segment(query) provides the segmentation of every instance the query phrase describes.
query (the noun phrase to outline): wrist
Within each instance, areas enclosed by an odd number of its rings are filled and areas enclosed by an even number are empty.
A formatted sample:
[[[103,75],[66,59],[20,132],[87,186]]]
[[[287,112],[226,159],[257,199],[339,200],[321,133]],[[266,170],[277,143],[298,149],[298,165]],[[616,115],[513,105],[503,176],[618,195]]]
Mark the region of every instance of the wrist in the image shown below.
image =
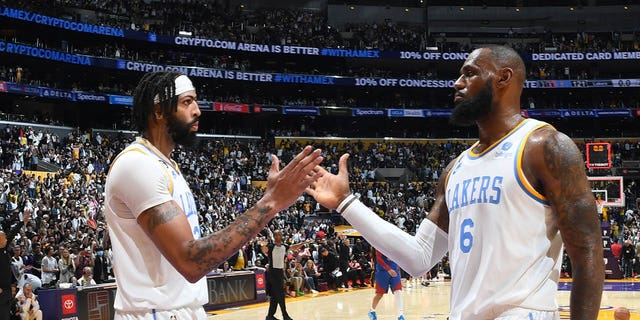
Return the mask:
[[[276,203],[276,201],[275,201],[266,195],[259,199],[256,203],[254,207],[262,217],[263,216],[266,215],[271,216],[275,215],[279,210],[275,207]]]
[[[336,209],[337,212],[339,213],[343,213],[356,199],[355,195],[354,195],[351,193],[350,193],[342,200]]]

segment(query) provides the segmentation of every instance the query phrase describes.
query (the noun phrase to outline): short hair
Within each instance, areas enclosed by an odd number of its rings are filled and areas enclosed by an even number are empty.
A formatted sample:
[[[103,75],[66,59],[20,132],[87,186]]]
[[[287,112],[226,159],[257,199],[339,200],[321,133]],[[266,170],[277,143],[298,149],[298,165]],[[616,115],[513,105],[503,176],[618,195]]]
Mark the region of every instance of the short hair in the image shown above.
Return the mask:
[[[141,133],[145,131],[149,128],[149,116],[155,112],[156,96],[159,102],[160,107],[163,114],[169,114],[176,111],[178,99],[175,93],[175,79],[181,75],[180,73],[171,71],[149,72],[142,77],[134,91],[133,99],[132,118],[137,130]]]
[[[480,49],[484,48],[489,49],[490,52],[489,55],[492,61],[496,63],[498,67],[508,67],[513,69],[515,74],[520,81],[524,84],[526,77],[526,68],[524,62],[522,58],[515,50],[510,47],[502,45],[487,45],[480,48]]]

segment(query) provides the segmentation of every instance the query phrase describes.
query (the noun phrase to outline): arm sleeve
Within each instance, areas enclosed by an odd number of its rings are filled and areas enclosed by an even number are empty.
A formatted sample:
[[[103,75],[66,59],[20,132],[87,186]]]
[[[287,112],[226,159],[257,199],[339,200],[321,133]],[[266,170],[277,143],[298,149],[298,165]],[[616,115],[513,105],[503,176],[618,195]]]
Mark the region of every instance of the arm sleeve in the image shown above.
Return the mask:
[[[394,225],[384,220],[374,213],[357,199],[352,199],[348,196],[343,202],[347,205],[341,206],[343,210],[342,215],[354,228],[360,232],[371,245],[395,262],[411,275],[417,277],[426,273],[445,255],[448,249],[448,235],[428,219],[424,219],[418,229],[415,236],[411,236]]]

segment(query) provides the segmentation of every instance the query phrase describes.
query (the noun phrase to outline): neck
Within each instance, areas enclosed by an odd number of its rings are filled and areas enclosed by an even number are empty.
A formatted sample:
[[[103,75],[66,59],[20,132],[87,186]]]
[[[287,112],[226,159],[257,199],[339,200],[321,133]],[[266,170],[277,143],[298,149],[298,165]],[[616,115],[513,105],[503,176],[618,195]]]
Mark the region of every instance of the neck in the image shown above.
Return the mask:
[[[479,131],[479,140],[478,149],[484,150],[486,148],[503,137],[513,129],[521,122],[525,119],[518,113],[514,113],[512,114],[493,114],[490,119],[478,121],[477,123]]]
[[[175,147],[175,143],[168,134],[168,133],[157,130],[160,128],[151,128],[141,136],[148,141],[164,155],[169,159],[172,151]]]

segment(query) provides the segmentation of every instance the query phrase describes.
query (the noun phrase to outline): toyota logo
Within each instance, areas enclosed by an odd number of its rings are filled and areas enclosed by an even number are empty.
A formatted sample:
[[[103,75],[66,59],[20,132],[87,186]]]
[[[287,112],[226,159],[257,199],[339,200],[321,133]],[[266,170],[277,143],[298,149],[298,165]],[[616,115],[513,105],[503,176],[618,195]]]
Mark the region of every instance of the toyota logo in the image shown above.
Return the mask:
[[[63,302],[63,307],[68,310],[73,309],[74,305],[74,301],[72,299],[68,299]]]

